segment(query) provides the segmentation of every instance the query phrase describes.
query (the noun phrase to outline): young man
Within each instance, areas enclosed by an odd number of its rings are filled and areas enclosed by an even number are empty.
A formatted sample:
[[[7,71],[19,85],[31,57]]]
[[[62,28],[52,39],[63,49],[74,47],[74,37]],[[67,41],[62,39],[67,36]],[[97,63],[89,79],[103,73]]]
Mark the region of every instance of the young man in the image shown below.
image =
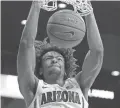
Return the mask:
[[[73,56],[73,51],[69,49],[61,49],[54,46],[50,46],[50,44],[45,44],[41,47],[43,48],[37,48],[41,50],[40,51],[38,55],[36,54],[35,53],[35,49],[34,44],[37,31],[38,21],[40,11],[40,7],[38,2],[33,2],[27,20],[27,22],[24,28],[20,42],[18,56],[17,61],[17,65],[18,79],[20,90],[24,98],[27,105],[27,107],[32,108],[82,108],[88,108],[88,102],[87,104],[88,96],[88,91],[92,85],[100,70],[102,66],[103,58],[103,45],[100,36],[99,32],[94,15],[93,13],[85,17],[86,24],[87,28],[87,35],[88,33],[87,39],[89,47],[90,50],[88,52],[83,63],[82,70],[82,71],[78,73],[75,77],[71,78],[67,78],[69,73],[74,72],[77,65],[75,65],[75,61],[76,61]],[[43,80],[38,77],[39,75],[43,75]],[[36,71],[37,72],[36,77],[34,73],[34,72]],[[37,65],[36,62],[36,55],[37,55]]]

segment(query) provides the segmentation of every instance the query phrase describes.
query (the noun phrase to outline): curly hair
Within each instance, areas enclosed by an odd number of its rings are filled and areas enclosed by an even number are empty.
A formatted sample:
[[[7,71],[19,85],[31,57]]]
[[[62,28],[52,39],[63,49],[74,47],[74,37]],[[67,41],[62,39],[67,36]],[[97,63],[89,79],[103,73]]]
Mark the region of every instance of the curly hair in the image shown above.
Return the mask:
[[[79,67],[76,63],[77,60],[73,57],[73,54],[75,50],[71,48],[61,48],[57,46],[51,44],[46,41],[46,40],[45,38],[43,42],[41,41],[35,41],[35,45],[34,43],[36,54],[36,62],[35,73],[36,77],[44,79],[42,78],[44,77],[40,75],[40,68],[42,65],[42,63],[41,63],[43,55],[50,51],[54,51],[57,52],[62,55],[65,61],[65,66],[66,78],[71,77],[76,74],[76,68]]]

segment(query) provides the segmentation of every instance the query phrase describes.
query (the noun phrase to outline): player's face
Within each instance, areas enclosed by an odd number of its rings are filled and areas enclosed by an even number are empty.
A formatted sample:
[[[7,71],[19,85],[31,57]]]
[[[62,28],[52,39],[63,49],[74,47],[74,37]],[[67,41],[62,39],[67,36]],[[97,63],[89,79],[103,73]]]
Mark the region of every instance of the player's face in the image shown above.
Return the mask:
[[[65,63],[63,56],[57,52],[53,51],[49,51],[51,52],[47,52],[43,57],[42,60],[43,74],[45,79],[55,78],[60,77],[64,77],[65,67],[64,63]]]

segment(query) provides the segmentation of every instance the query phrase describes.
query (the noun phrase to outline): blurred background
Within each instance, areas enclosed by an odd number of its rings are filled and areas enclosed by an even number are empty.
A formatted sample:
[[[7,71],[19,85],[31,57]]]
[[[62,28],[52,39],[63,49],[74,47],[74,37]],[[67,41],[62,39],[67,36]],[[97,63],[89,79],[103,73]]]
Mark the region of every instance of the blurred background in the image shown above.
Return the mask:
[[[94,12],[101,36],[103,43],[105,52],[103,66],[100,73],[96,79],[90,91],[89,92],[89,108],[120,108],[120,1],[92,1]],[[16,62],[18,48],[20,39],[28,14],[32,2],[30,1],[1,1],[1,90],[0,88],[1,96],[1,108],[26,108],[23,98],[20,93],[19,90],[17,81]],[[39,23],[38,27],[37,40],[42,40],[47,36],[46,31],[46,26],[48,19],[54,12],[47,12],[43,10],[42,10],[40,14]],[[85,37],[81,44],[74,48],[77,50],[74,54],[75,58],[79,59],[77,63],[81,66],[83,62],[85,55],[88,51],[88,47],[87,42]],[[61,4],[63,5],[59,5],[59,9],[61,9],[67,5]],[[66,8],[70,8],[68,5]],[[77,70],[81,70],[81,67]]]

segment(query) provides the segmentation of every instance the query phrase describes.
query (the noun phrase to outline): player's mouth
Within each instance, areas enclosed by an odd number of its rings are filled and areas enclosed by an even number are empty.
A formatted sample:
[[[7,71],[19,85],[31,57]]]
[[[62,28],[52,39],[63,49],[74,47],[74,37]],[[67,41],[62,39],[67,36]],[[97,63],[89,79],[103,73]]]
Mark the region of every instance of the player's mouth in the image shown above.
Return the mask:
[[[58,65],[53,65],[50,67],[59,67],[60,69],[60,66]]]
[[[51,67],[57,67],[61,68],[61,66],[57,64],[53,64],[53,65],[48,66]]]

